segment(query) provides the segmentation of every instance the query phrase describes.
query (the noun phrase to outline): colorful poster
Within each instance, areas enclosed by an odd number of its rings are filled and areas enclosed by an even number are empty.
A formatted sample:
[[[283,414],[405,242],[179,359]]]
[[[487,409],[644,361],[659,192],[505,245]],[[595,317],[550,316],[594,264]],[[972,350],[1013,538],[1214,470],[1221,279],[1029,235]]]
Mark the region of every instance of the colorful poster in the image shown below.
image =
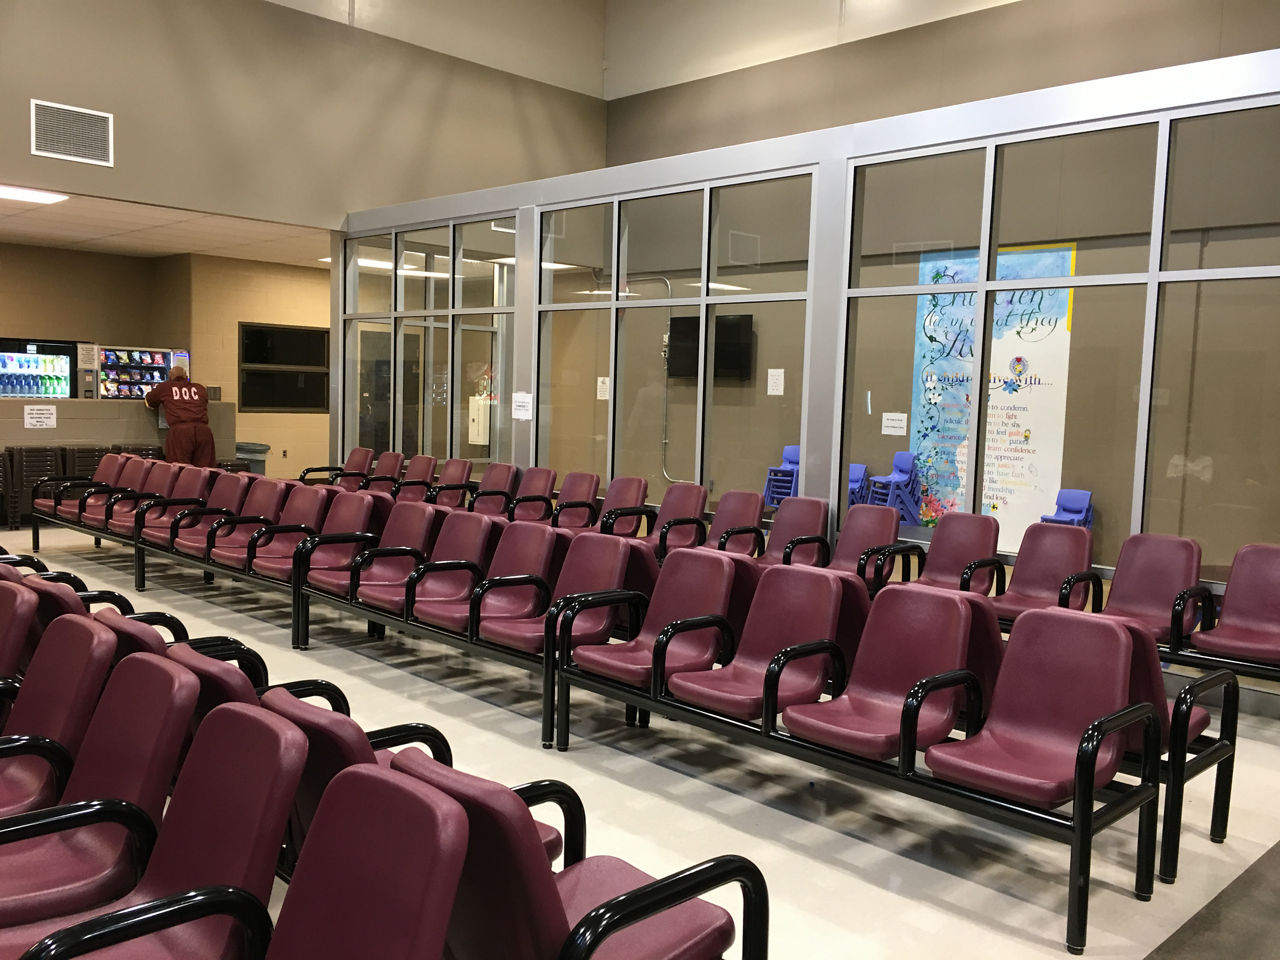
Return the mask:
[[[1016,549],[1026,526],[1050,510],[1060,482],[1070,336],[1071,290],[998,291],[994,296],[981,511],[1001,519],[1001,549]],[[963,509],[967,467],[977,294],[940,292],[918,297],[910,443],[922,484],[921,522],[931,526],[947,511]],[[998,254],[996,275],[999,280],[1074,275],[1074,244],[1003,249]],[[920,283],[943,286],[977,281],[977,250],[922,255],[919,270]]]

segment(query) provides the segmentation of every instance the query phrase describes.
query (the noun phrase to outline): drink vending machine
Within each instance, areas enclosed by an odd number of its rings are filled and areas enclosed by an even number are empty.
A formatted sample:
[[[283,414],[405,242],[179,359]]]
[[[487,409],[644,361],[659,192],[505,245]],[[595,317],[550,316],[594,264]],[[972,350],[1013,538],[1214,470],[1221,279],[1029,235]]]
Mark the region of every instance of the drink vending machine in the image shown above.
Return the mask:
[[[0,397],[67,399],[74,396],[77,346],[74,342],[60,341],[41,341],[8,338],[0,340]]]

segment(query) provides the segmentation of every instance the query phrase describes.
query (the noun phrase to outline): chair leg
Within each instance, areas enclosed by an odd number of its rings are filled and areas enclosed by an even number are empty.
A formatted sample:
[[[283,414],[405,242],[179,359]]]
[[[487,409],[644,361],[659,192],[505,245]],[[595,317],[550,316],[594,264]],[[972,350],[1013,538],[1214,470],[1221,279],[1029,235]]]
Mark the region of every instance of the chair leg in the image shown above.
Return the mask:
[[[40,524],[38,516],[33,512],[31,516],[31,541],[33,553],[38,553],[40,549]]]
[[[293,648],[305,651],[309,646],[309,597],[296,590],[293,615]]]
[[[210,571],[203,571],[203,583],[207,585],[214,583],[214,574]]]
[[[94,537],[93,542],[95,548],[101,548],[102,544],[102,539],[99,537]]]
[[[1161,843],[1161,852],[1158,875],[1163,883],[1173,883],[1177,876],[1185,783],[1185,755],[1180,751],[1171,750],[1167,766],[1167,775]]]
[[[638,710],[633,704],[625,704],[625,725],[632,728],[636,725]]]
[[[554,720],[556,664],[556,658],[552,649],[544,649],[542,668],[542,695],[544,707],[542,721],[541,742],[544,749],[549,749],[553,746],[554,734]]]
[[[1222,843],[1226,840],[1233,780],[1234,762],[1234,750],[1231,755],[1220,761],[1217,766],[1214,796],[1211,820],[1210,839],[1216,843]]]
[[[557,671],[556,694],[556,700],[554,705],[544,703],[544,711],[555,709],[555,745],[557,750],[563,752],[568,750],[570,715],[570,685],[567,679],[561,671]]]
[[[1149,901],[1153,894],[1157,838],[1157,819],[1158,793],[1140,807],[1139,813],[1138,836],[1136,854],[1137,858],[1135,874],[1135,897],[1144,902]]]
[[[134,551],[134,570],[135,590],[141,592],[146,589],[145,553],[140,546],[135,546]]]
[[[1074,811],[1074,831],[1071,844],[1068,913],[1066,949],[1075,956],[1083,953],[1086,941],[1088,902],[1091,865],[1092,823],[1092,808]]]
[[[638,709],[637,724],[641,728],[648,728],[650,725],[650,711],[642,709]]]

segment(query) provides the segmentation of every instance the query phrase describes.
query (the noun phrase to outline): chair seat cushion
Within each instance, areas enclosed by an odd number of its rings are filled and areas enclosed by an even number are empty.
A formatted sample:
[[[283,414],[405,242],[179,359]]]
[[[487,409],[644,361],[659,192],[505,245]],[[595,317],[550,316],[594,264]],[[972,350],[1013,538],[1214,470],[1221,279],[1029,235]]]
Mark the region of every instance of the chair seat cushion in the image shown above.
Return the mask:
[[[344,597],[348,594],[350,586],[350,570],[342,567],[317,569],[313,567],[308,574],[307,582],[312,586],[329,593]]]
[[[170,527],[168,523],[162,526],[149,524],[142,529],[141,536],[144,541],[158,546],[169,547]]]
[[[1202,706],[1194,706],[1191,712],[1188,731],[1188,744],[1207,730],[1211,722],[1211,716],[1208,710]],[[1168,705],[1171,716],[1175,700],[1169,700]]]
[[[1208,632],[1199,632],[1189,635],[1195,648],[1203,652],[1269,663],[1280,663],[1280,629],[1269,630],[1230,625],[1220,625]]]
[[[105,505],[90,505],[84,512],[80,514],[79,519],[82,524],[96,528],[105,529],[106,525],[106,510]]]
[[[1052,609],[1057,607],[1057,598],[1035,596],[1014,591],[1008,591],[1002,595],[989,597],[998,617],[1004,620],[1014,620],[1020,613],[1034,609]]]
[[[117,509],[113,514],[112,518],[107,525],[108,529],[122,536],[133,537],[135,522],[135,511]]]
[[[173,544],[176,551],[186,555],[202,558],[205,550],[207,533],[203,532],[197,537],[188,537],[182,534]],[[243,562],[243,551],[241,557],[241,566]]]
[[[100,825],[59,834],[34,838],[5,845],[0,860],[0,926],[11,926],[83,910],[121,897],[133,887],[135,880],[133,864],[119,827]]]
[[[513,619],[483,619],[479,626],[479,635],[482,639],[498,645],[531,654],[541,654],[544,644],[544,632],[545,622],[543,617]]]
[[[35,756],[17,756],[0,760],[0,817],[10,816],[30,810],[41,809],[52,805],[56,799],[52,772],[47,762]]]
[[[253,570],[263,576],[276,580],[287,581],[291,580],[292,566],[292,556],[257,555],[253,563]],[[214,550],[215,556],[218,551]]]
[[[210,559],[217,563],[243,570],[247,559],[247,548],[240,546],[220,546],[214,548],[210,554]],[[183,541],[179,541],[178,547],[182,552],[186,552],[181,545]],[[203,555],[203,543],[200,549],[199,555]]]
[[[793,736],[871,760],[887,760],[898,755],[900,748],[900,734],[903,705],[901,701],[879,696],[873,697],[852,689],[845,694],[830,701],[792,706],[782,712],[782,721]],[[917,745],[922,748],[944,740],[952,730],[955,716],[954,697],[949,698],[946,691],[939,691],[925,701],[920,713],[917,737]]]
[[[574,660],[583,672],[610,678],[634,687],[648,688],[652,681],[652,643],[643,639],[619,643],[582,646],[574,651]],[[664,672],[668,678],[677,673],[710,669],[715,659],[715,649],[692,649],[690,644],[681,644],[678,639],[668,646]]]
[[[470,608],[469,597],[458,600],[421,600],[416,602],[413,609],[413,615],[415,619],[447,631],[460,634],[466,633],[469,624]],[[403,598],[403,588],[400,594]]]
[[[33,509],[37,512],[52,515],[55,510],[53,498],[36,498],[33,502]]]
[[[378,584],[362,584],[357,593],[358,600],[371,606],[380,609],[399,614],[404,610],[405,589],[402,585]]]
[[[676,674],[669,679],[669,689],[676,698],[744,721],[759,720],[763,711],[763,672],[731,663],[722,669]],[[825,681],[821,676],[811,677],[794,668],[783,672],[779,686],[778,705],[780,710],[793,704],[814,702],[820,694]]]
[[[731,916],[719,907],[702,900],[695,899],[628,927],[605,940],[592,956],[598,960],[631,960],[642,957],[646,960],[714,960],[721,957],[734,941],[734,926]],[[651,882],[654,878],[623,861],[612,857],[595,855],[563,870],[555,878],[569,925],[574,926],[587,912],[606,900]]]

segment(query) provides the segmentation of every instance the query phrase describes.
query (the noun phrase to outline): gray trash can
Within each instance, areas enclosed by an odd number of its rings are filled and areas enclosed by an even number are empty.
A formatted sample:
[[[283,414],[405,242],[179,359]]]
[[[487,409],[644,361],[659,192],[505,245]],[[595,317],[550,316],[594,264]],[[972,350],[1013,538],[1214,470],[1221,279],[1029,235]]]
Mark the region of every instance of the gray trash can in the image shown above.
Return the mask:
[[[236,446],[236,458],[245,460],[249,465],[248,470],[253,473],[264,474],[266,469],[266,456],[271,449],[269,445],[260,443],[237,441]]]

